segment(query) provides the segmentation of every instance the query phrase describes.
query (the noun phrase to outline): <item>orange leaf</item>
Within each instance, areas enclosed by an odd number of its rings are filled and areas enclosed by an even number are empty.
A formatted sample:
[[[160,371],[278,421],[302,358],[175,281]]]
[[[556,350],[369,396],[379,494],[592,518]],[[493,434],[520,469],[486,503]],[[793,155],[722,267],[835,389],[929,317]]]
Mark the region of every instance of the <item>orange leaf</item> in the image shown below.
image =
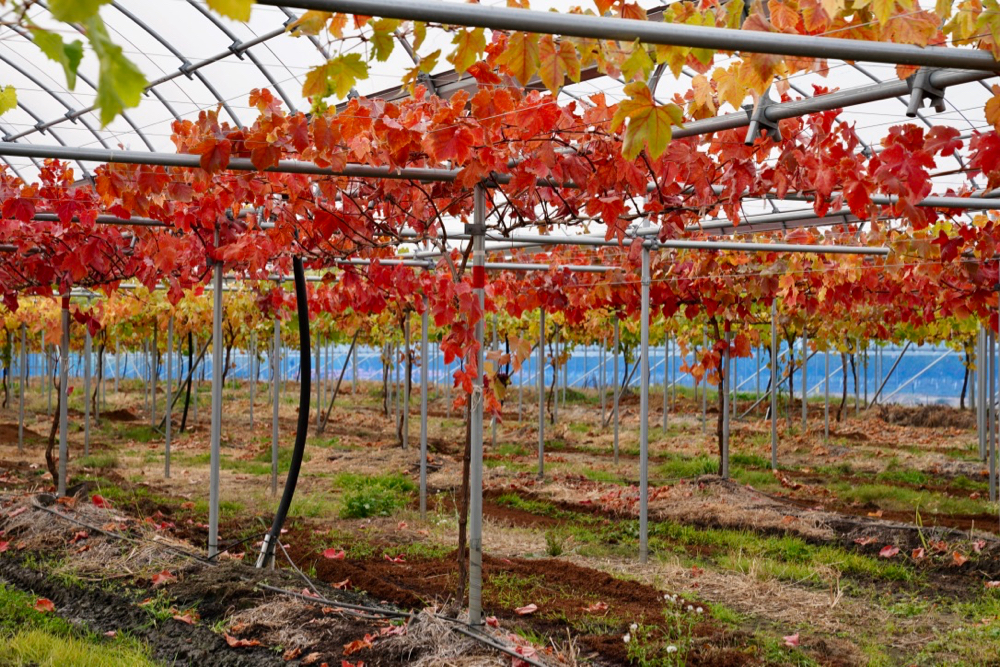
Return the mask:
[[[52,601],[46,598],[38,598],[34,604],[34,610],[44,613],[51,613],[55,611],[54,605]]]
[[[956,550],[952,555],[953,557],[953,564],[959,567],[965,564],[968,560],[968,558]]]
[[[152,583],[154,587],[158,587],[177,580],[177,577],[166,570],[164,570],[152,576]]]
[[[255,639],[238,639],[226,633],[224,637],[227,644],[233,648],[250,647],[259,646],[261,645],[259,641]]]

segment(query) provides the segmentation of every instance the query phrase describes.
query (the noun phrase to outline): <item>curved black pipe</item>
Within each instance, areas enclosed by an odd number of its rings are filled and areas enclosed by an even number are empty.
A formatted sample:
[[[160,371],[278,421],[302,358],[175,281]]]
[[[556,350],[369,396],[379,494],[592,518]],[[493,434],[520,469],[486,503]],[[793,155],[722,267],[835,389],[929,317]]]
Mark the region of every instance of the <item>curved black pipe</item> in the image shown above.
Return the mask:
[[[303,265],[301,260],[296,256],[293,260],[293,274],[299,324],[300,348],[300,390],[299,409],[295,441],[290,464],[281,500],[277,509],[271,528],[264,539],[262,549],[256,564],[256,568],[261,568],[270,563],[274,556],[275,547],[292,501],[300,470],[309,426],[309,417],[311,386],[311,352],[309,326],[308,301]]]

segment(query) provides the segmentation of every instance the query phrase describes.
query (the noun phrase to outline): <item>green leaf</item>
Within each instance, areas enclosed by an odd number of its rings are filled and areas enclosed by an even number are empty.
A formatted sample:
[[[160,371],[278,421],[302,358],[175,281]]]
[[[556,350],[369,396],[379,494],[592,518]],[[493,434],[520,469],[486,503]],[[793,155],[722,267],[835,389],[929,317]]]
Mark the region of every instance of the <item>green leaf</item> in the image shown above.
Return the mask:
[[[395,43],[394,31],[398,28],[400,21],[391,19],[379,19],[372,24],[374,31],[371,41],[375,51],[375,57],[378,62],[386,62],[394,47]]]
[[[357,80],[368,78],[368,66],[359,53],[350,53],[333,58],[325,64],[313,68],[307,73],[303,87],[303,95],[314,99],[314,103],[332,94],[336,94],[340,98],[346,97],[354,86]]]
[[[33,31],[33,41],[48,58],[62,65],[67,81],[67,86],[72,91],[75,87],[78,67],[83,57],[83,45],[79,40],[75,40],[69,44],[65,44],[61,36],[57,33],[45,30],[38,29]]]
[[[110,0],[50,0],[49,5],[49,9],[53,17],[57,20],[69,23],[82,23],[96,15],[101,5],[110,3]]]
[[[651,158],[655,160],[664,152],[672,136],[672,125],[682,126],[683,112],[676,104],[657,105],[650,90],[644,82],[635,82],[625,86],[624,91],[628,98],[621,102],[612,119],[611,129],[616,132],[627,120],[628,124],[624,134],[623,147],[623,155],[630,160],[635,159],[645,145]]]
[[[0,91],[0,115],[4,114],[17,106],[17,97],[15,87],[8,85]]]
[[[124,57],[121,47],[112,42],[100,17],[96,15],[86,21],[87,35],[93,50],[99,61],[99,69],[96,104],[99,109],[102,125],[107,125],[126,108],[137,106],[147,85],[147,80],[141,71],[130,61]]]
[[[207,0],[208,6],[219,14],[238,21],[249,21],[251,13],[251,8],[256,0]]]

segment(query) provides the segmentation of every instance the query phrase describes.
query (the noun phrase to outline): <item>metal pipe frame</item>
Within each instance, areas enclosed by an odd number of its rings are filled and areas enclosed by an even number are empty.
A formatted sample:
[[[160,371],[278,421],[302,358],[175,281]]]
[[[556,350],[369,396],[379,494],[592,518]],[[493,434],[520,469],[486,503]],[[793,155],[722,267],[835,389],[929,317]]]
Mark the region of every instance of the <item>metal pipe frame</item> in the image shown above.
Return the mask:
[[[637,40],[645,44],[675,46],[779,55],[947,68],[951,67],[995,72],[998,64],[991,54],[983,51],[944,47],[932,47],[876,42],[863,42],[849,39],[736,30],[640,20],[613,18],[479,5],[469,6],[432,0],[412,0],[402,3],[385,0],[257,0],[258,4],[455,25],[630,42]]]
[[[63,295],[61,301],[61,332],[60,355],[59,412],[59,477],[57,487],[57,496],[62,497],[66,496],[67,480],[68,440],[68,377],[70,329],[69,296]]]
[[[545,386],[545,359],[546,327],[545,307],[540,307],[539,312],[539,339],[537,349],[537,364],[538,404],[539,409],[538,426],[538,469],[537,476],[539,480],[544,479],[545,419],[545,406],[544,402]]]
[[[210,448],[210,488],[209,511],[208,555],[211,558],[218,554],[218,541],[220,486],[221,440],[223,355],[222,298],[222,261],[216,261],[213,271],[213,280],[215,287],[213,298],[213,317],[211,407]],[[219,246],[219,229],[216,225],[215,234],[215,246]]]
[[[648,483],[649,445],[649,391],[650,373],[649,350],[650,300],[650,249],[643,246],[641,254],[641,282],[640,347],[641,353],[640,386],[640,423],[639,446],[640,450],[639,513],[639,561],[644,564],[648,562]]]
[[[422,298],[424,308],[421,314],[421,399],[420,450],[420,514],[422,519],[426,519],[427,501],[427,459],[428,437],[428,402],[429,362],[429,331],[428,300],[426,294]]]
[[[170,479],[170,464],[172,429],[172,411],[173,397],[172,390],[173,374],[172,376],[173,364],[174,320],[172,315],[168,318],[167,340],[166,381],[167,385],[166,390],[166,400],[164,428],[165,444],[164,477]]]

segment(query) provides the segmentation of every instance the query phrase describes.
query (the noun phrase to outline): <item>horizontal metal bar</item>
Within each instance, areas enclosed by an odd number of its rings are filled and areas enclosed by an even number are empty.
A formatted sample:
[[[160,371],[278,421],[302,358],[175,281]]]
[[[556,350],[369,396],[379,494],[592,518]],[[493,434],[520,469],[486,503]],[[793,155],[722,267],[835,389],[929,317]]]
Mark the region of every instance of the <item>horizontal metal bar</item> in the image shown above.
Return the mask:
[[[989,52],[975,49],[931,47],[815,36],[719,28],[511,8],[443,2],[439,0],[410,0],[403,2],[392,0],[257,0],[258,4],[456,25],[631,42],[637,39],[643,43],[804,57],[979,70],[994,72],[1000,69],[1000,65]]]

